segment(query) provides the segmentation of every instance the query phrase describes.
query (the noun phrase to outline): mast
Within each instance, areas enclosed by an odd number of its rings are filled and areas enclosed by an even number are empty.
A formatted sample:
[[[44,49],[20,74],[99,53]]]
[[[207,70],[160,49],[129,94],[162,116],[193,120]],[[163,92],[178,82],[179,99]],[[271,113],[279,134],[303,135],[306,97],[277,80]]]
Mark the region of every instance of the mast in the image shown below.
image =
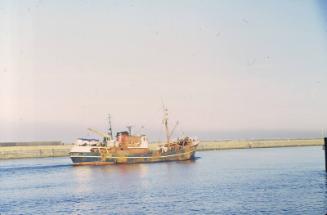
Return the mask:
[[[163,123],[165,127],[166,136],[166,140],[169,145],[170,138],[168,124],[168,109],[163,105],[164,116],[163,119]]]
[[[113,139],[112,124],[111,123],[111,116],[112,115],[108,114],[108,127],[109,125],[108,130],[108,134],[111,138],[112,141]]]
[[[127,125],[129,126],[126,126],[128,130],[130,136],[131,134],[132,136],[132,130],[133,126],[131,125]]]

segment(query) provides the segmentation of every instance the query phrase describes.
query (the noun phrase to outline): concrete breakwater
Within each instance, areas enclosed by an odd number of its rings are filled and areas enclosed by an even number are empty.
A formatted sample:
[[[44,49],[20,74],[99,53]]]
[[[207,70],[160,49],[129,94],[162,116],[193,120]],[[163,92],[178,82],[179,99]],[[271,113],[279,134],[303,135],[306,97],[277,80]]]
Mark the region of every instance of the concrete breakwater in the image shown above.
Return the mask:
[[[321,138],[316,139],[286,139],[264,140],[231,140],[209,141],[201,141],[198,147],[198,151],[213,150],[236,149],[262,148],[285,147],[308,146],[323,146],[323,139]],[[12,146],[0,147],[0,159],[6,159],[29,158],[56,157],[63,157],[67,156],[72,146],[71,144],[66,144],[64,145],[53,145],[45,146],[41,145],[37,146]],[[153,149],[157,148],[159,144],[155,142],[154,144],[150,144],[150,148]]]
[[[52,157],[61,157],[68,156],[68,154],[72,146],[73,145],[49,145],[47,146],[16,146],[0,147],[0,159],[7,159],[28,158],[33,158]]]
[[[283,147],[287,147],[310,146],[321,146],[324,144],[324,140],[321,138],[316,138],[314,139],[274,139],[266,140],[268,139],[262,140],[233,140],[211,141],[203,141],[199,144],[198,149],[198,151],[212,150],[235,149],[239,149],[262,148],[266,148]]]
[[[63,145],[65,144],[61,141],[33,141],[31,142],[0,142],[0,147],[13,146],[48,146],[52,145],[50,146],[57,145]]]

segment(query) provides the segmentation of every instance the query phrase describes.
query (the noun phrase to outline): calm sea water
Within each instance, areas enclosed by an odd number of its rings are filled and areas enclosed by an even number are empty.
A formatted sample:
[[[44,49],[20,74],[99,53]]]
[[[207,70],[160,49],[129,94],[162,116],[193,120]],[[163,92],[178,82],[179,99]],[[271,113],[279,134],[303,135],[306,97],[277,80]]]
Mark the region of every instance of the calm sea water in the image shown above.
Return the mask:
[[[25,159],[0,161],[0,214],[7,214],[325,214],[327,210],[327,194],[326,175],[324,171],[324,159],[321,147],[301,147],[295,148],[257,149],[197,152],[198,159],[194,161],[147,164],[121,165],[111,166],[86,166],[74,167],[68,158]]]

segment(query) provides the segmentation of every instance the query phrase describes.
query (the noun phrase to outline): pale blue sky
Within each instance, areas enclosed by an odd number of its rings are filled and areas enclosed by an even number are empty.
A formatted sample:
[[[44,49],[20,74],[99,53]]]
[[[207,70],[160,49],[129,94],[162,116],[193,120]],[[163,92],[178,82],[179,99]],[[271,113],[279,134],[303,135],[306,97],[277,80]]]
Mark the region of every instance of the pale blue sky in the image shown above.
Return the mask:
[[[0,112],[0,141],[58,139],[70,141],[79,136],[88,135],[85,128],[90,127],[101,129],[105,127],[105,115],[111,112],[115,131],[123,129],[128,124],[134,124],[136,131],[147,133],[153,140],[163,138],[161,126],[161,97],[169,108],[172,122],[179,120],[180,124],[176,134],[183,132],[206,139],[244,138],[316,137],[320,136],[323,128],[327,129],[327,75],[326,4],[321,1],[127,1],[0,1],[0,90],[1,107]]]

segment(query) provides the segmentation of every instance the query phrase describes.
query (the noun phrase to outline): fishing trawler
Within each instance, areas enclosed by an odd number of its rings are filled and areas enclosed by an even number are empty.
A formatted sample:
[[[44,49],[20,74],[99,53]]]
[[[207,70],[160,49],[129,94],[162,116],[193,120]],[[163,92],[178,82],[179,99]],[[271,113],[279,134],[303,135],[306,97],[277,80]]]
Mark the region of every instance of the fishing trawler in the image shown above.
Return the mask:
[[[171,139],[173,132],[177,125],[177,123],[173,130],[169,132],[168,125],[168,115],[166,107],[164,110],[165,111],[163,123],[165,127],[166,137],[166,142],[160,145],[155,149],[150,149],[146,135],[131,135],[131,127],[128,127],[130,131],[117,132],[117,133],[114,139],[111,126],[110,117],[109,118],[109,128],[108,133],[102,132],[89,128],[89,130],[104,138],[102,139],[104,140],[80,138],[75,143],[70,152],[70,158],[75,165],[100,165],[119,164],[146,163],[170,161],[176,161],[189,160],[194,158],[197,147],[199,143],[198,139],[187,137],[181,137],[173,141]]]

